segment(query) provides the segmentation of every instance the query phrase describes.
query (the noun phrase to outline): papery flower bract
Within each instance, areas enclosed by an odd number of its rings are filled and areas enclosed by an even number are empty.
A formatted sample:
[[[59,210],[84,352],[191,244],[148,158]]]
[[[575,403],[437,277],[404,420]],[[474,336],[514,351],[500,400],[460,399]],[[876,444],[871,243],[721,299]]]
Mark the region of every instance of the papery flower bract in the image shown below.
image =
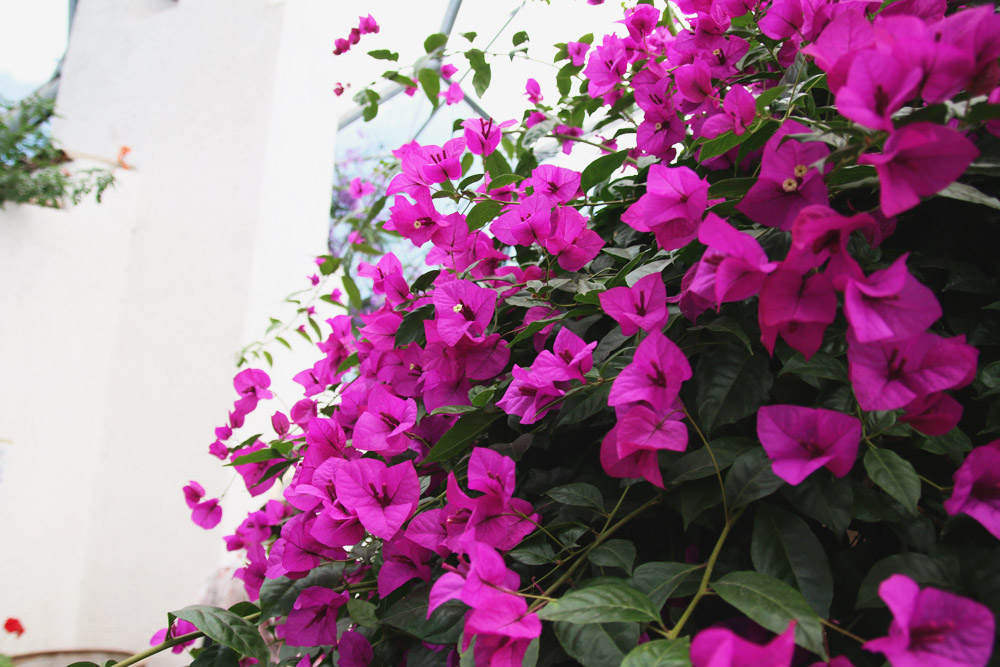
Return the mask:
[[[909,67],[889,54],[879,54],[878,56],[857,58],[852,64],[845,85],[837,91],[836,104],[838,111],[846,117],[867,127],[891,132],[893,128],[891,116],[903,106],[915,93],[922,80],[922,74],[919,68]]]
[[[446,105],[453,105],[461,102],[464,98],[464,93],[459,82],[452,82],[446,91],[439,93],[439,96],[444,98]]]
[[[354,630],[348,630],[343,633],[338,644],[338,667],[369,667],[374,655],[373,649],[368,639],[360,633]]]
[[[824,274],[816,273],[807,277],[793,270],[785,270],[781,267],[767,276],[761,288],[758,309],[759,322],[761,329],[761,339],[769,353],[773,355],[775,343],[779,335],[792,347],[802,353],[807,361],[821,346],[825,329],[835,320],[837,300],[832,284]]]
[[[598,296],[602,309],[620,325],[622,333],[627,336],[633,335],[640,329],[647,332],[661,331],[666,324],[669,315],[666,305],[666,291],[661,275],[656,273],[640,278],[632,287],[618,287],[607,290]]]
[[[383,386],[376,386],[368,396],[368,406],[366,411],[360,415],[355,426],[352,444],[357,449],[377,452],[387,459],[407,451],[413,441],[408,433],[414,428],[416,423],[417,408],[414,399],[402,399],[390,393]]]
[[[174,638],[191,633],[196,632],[197,628],[191,623],[183,619],[177,619],[171,627],[170,637]],[[163,628],[155,633],[151,638],[149,644],[152,646],[157,646],[167,640],[168,628]],[[183,653],[186,648],[194,644],[197,640],[197,637],[190,640],[172,647],[171,652],[178,654]],[[8,622],[12,621],[17,619],[8,619]],[[5,630],[8,626],[5,622]],[[8,630],[10,633],[14,630]]]
[[[497,123],[492,119],[472,118],[462,122],[468,149],[471,153],[485,157],[491,154],[498,146],[502,137],[502,130],[517,123],[513,119]]]
[[[553,385],[559,378],[550,374],[534,373],[515,364],[512,373],[513,379],[502,399],[495,404],[510,415],[516,415],[521,417],[521,423],[526,425],[534,423],[545,415],[566,392]]]
[[[844,477],[853,467],[861,437],[861,423],[855,417],[831,410],[787,405],[772,405],[759,408],[757,415],[757,431],[759,440],[772,463],[773,472],[789,484],[797,485],[813,472],[821,467],[826,467],[837,477]]]
[[[956,180],[979,154],[972,142],[960,133],[947,127],[925,122],[918,122],[907,125],[892,133],[886,142],[882,154],[863,154],[858,159],[858,164],[873,165],[878,173],[881,188],[880,197],[882,211],[887,215],[896,215],[917,205],[922,197],[930,196],[942,190]]]
[[[398,588],[414,578],[418,578],[424,581],[429,581],[431,577],[431,569],[427,562],[432,554],[431,550],[417,544],[402,536],[398,536],[385,542],[382,549],[383,563],[378,575],[378,591],[379,597],[384,598]]]
[[[918,282],[908,271],[906,265],[907,255],[903,254],[887,269],[876,271],[866,278],[858,280],[848,280],[844,294],[844,311],[856,340],[863,343],[904,339],[917,335],[925,330],[942,315],[941,307],[932,290]]]
[[[394,198],[394,203],[390,210],[390,216],[384,225],[385,229],[398,232],[403,236],[409,239],[417,246],[421,246],[429,240],[439,227],[449,224],[448,220],[436,210],[427,191],[423,189],[414,196],[415,203],[411,203],[406,197],[398,195]]]
[[[984,667],[990,658],[994,641],[995,620],[992,612],[982,604],[948,592],[933,588],[920,589],[917,583],[905,575],[894,574],[879,585],[879,594],[894,615],[888,636],[868,641],[863,646],[866,650],[882,652],[894,667]]]
[[[496,292],[487,288],[480,287],[474,283],[462,280],[452,280],[436,286],[432,301],[435,305],[437,330],[443,341],[450,346],[454,346],[466,336],[473,340],[481,340],[483,335],[493,316],[497,300]]]
[[[792,621],[786,631],[777,636],[764,646],[744,639],[726,628],[717,627],[709,628],[698,633],[691,643],[690,655],[692,667],[790,667],[795,645],[795,629],[796,621]]]
[[[575,42],[571,41],[567,43],[567,53],[573,66],[577,67],[583,65],[586,60],[586,54],[590,48],[590,44],[583,42]]]
[[[975,519],[981,524],[996,538],[1000,540],[1000,440],[996,440],[986,445],[977,447],[970,452],[954,475],[954,487],[951,497],[944,502],[944,507],[951,516],[962,512]]]
[[[533,104],[537,104],[543,100],[539,84],[535,79],[529,78],[526,83],[525,88],[525,94]]]
[[[361,177],[356,177],[350,181],[349,188],[349,193],[352,198],[359,199],[374,192],[374,185],[368,182],[362,182]]]
[[[620,95],[620,91],[615,90],[627,71],[628,63],[624,42],[614,34],[603,36],[602,44],[592,50],[584,72],[588,85],[587,92],[590,97],[595,98],[602,97],[605,104],[612,104]]]
[[[369,13],[368,15],[359,19],[359,26],[361,34],[376,33],[381,29],[375,19]]]
[[[751,296],[759,291],[767,275],[777,269],[778,263],[769,262],[767,256],[755,238],[747,233],[741,232],[724,220],[710,213],[698,229],[698,240],[709,247],[694,268],[695,273],[688,289],[706,299],[713,300],[717,307],[725,302],[742,300]]]
[[[681,384],[692,376],[691,368],[687,359],[675,343],[658,331],[653,331],[637,346],[633,359],[619,374],[614,380],[608,402],[612,407],[634,402],[645,401],[658,411],[667,410],[679,392]]]
[[[311,647],[337,644],[337,621],[339,608],[347,603],[350,596],[346,591],[339,593],[321,586],[314,586],[305,589],[299,594],[284,624],[278,627],[278,631],[288,646],[296,646]]]
[[[357,459],[346,463],[339,468],[335,476],[336,489],[338,498],[349,511],[353,511],[367,530],[374,536],[387,540],[392,539],[416,508],[420,492],[419,483],[412,462],[408,461],[389,467],[375,459]]]
[[[652,231],[656,236],[659,246],[666,251],[683,247],[696,238],[708,200],[707,195],[709,184],[688,167],[668,167],[655,163],[649,170],[646,192],[622,214],[622,221],[638,231]]]

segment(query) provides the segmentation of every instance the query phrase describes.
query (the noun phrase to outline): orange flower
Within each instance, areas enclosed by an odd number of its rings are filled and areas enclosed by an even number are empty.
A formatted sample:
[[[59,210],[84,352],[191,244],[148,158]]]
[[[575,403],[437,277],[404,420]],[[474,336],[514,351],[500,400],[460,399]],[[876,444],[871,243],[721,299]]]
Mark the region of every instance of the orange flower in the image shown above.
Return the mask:
[[[125,160],[126,156],[131,152],[131,148],[123,145],[120,148],[117,158],[117,162],[120,167],[124,169],[131,169],[131,166],[126,163]]]

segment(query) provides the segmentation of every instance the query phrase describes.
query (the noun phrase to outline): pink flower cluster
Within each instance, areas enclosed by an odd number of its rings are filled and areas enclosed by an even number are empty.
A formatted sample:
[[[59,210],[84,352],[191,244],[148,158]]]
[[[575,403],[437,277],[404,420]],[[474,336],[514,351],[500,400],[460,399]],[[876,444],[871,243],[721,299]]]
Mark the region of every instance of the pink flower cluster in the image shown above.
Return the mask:
[[[359,43],[361,35],[372,33],[378,33],[380,29],[378,24],[370,14],[364,17],[359,17],[359,26],[351,29],[347,38],[337,38],[335,41],[334,55],[340,55],[349,51],[352,46]]]

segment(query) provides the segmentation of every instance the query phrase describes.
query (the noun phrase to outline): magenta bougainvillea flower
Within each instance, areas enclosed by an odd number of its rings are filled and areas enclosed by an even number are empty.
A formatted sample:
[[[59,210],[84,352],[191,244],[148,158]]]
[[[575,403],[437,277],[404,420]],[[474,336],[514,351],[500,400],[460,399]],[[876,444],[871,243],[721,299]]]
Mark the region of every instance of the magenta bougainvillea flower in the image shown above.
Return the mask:
[[[996,440],[988,444],[973,449],[954,475],[954,488],[951,497],[943,505],[950,515],[965,513],[980,522],[995,538],[1000,539],[1000,440]]]
[[[645,401],[658,411],[667,410],[673,403],[679,392],[681,384],[692,376],[692,372],[688,360],[675,343],[657,330],[649,334],[639,345],[631,362],[619,374],[613,382],[608,402],[612,407],[629,403]]]
[[[921,333],[942,315],[941,306],[931,290],[916,280],[906,268],[907,255],[902,255],[889,268],[875,272],[866,278],[847,281],[844,297],[844,311],[856,340],[863,343],[906,339]]]
[[[347,510],[356,514],[364,527],[373,535],[388,540],[392,539],[416,508],[419,497],[419,483],[412,462],[408,461],[389,467],[374,459],[358,459],[345,462],[337,471],[335,478],[337,496]]]
[[[825,144],[818,142],[801,142],[793,139],[782,141],[787,134],[808,134],[811,130],[798,123],[789,120],[767,142],[763,155],[760,176],[736,208],[755,222],[789,231],[799,212],[808,205],[828,204],[828,191],[823,179],[823,174],[830,169],[828,164],[822,172],[811,165],[829,156],[830,150]]]
[[[406,452],[412,442],[412,430],[415,426],[417,410],[415,401],[411,399],[402,399],[391,394],[383,386],[376,386],[368,396],[368,409],[359,417],[354,430],[353,446],[361,450],[377,452],[387,458]]]
[[[715,627],[704,630],[697,634],[691,644],[690,654],[692,667],[789,667],[795,647],[795,621],[792,621],[786,631],[772,639],[769,643],[762,645],[744,639],[727,628]]]
[[[338,654],[338,667],[368,667],[371,663],[374,653],[370,642],[365,636],[355,630],[348,630],[342,634],[337,648]]]
[[[590,44],[583,42],[577,42],[571,41],[567,43],[567,53],[573,66],[578,67],[584,64],[586,60],[586,54],[590,48]]]
[[[761,288],[758,313],[762,342],[772,355],[779,335],[792,347],[803,354],[807,361],[819,349],[827,326],[835,320],[837,300],[834,289],[828,278],[823,273],[816,273],[806,276],[796,271],[779,269],[767,276]]]
[[[992,653],[995,622],[992,612],[982,604],[951,593],[933,588],[920,589],[917,583],[905,575],[896,574],[883,581],[879,588],[879,594],[894,615],[888,636],[865,642],[863,649],[883,653],[894,667],[985,667]]]
[[[601,306],[607,314],[618,322],[624,335],[629,336],[634,335],[640,329],[647,332],[661,331],[666,324],[668,317],[666,302],[666,290],[659,272],[640,278],[632,287],[618,287],[607,290],[599,295]]]
[[[198,483],[192,480],[187,486],[183,487],[183,491],[187,505],[192,509],[192,521],[197,525],[207,530],[214,528],[221,521],[222,509],[218,499],[201,500],[205,494],[204,488]]]
[[[286,623],[278,627],[278,631],[288,646],[317,646],[337,644],[337,619],[339,607],[346,604],[350,596],[346,591],[339,593],[321,586],[314,586],[305,589],[300,593],[287,617]]]
[[[538,81],[533,78],[529,78],[526,83],[525,90],[525,94],[531,103],[536,104],[540,103],[543,99]]]
[[[483,333],[493,317],[498,296],[495,291],[481,287],[470,281],[453,280],[439,285],[433,294],[433,302],[435,306],[437,331],[443,341],[450,346],[456,346],[465,336],[474,341],[481,341]]]
[[[745,299],[759,291],[767,275],[777,269],[778,263],[769,262],[766,254],[752,235],[740,231],[724,220],[710,212],[698,231],[698,239],[708,247],[702,258],[693,268],[693,278],[686,288],[717,307],[725,302]]]
[[[414,578],[418,578],[424,581],[429,581],[431,577],[431,569],[428,563],[432,553],[429,549],[419,545],[402,536],[398,535],[391,540],[386,541],[383,546],[383,563],[378,575],[378,588],[379,596],[384,598],[390,593]]]
[[[497,123],[492,119],[474,118],[463,121],[464,135],[468,149],[471,153],[484,156],[490,155],[498,146],[502,137],[502,130],[518,123],[513,119]]]
[[[832,410],[785,405],[773,405],[759,408],[757,422],[757,433],[763,448],[771,460],[774,473],[790,484],[797,485],[813,472],[821,467],[827,467],[836,477],[843,477],[850,471],[855,461],[861,437],[861,423],[857,418]]]
[[[653,232],[660,247],[665,250],[681,248],[696,238],[708,202],[707,195],[709,184],[688,167],[671,167],[655,164],[650,167],[645,194],[624,213],[621,220],[638,231]]]
[[[858,163],[873,165],[877,171],[881,187],[880,198],[882,211],[887,215],[896,215],[912,208],[918,204],[921,197],[931,196],[953,183],[979,154],[973,143],[959,132],[943,126],[930,123],[918,122],[906,126],[892,133],[886,142],[882,154],[866,154],[858,157]]]
[[[197,628],[191,623],[182,619],[177,619],[171,627],[170,637],[175,638],[190,633],[197,632]],[[17,619],[8,619],[5,623],[4,627],[8,632],[15,633],[19,636],[24,633],[24,628]],[[168,628],[162,628],[151,637],[149,644],[152,646],[156,646],[164,642],[167,637]],[[188,647],[194,644],[198,640],[195,638],[172,647],[171,651],[176,654],[181,654]],[[15,620],[15,624],[10,622]]]
[[[837,109],[846,117],[870,128],[888,131],[893,131],[892,115],[914,96],[923,78],[923,73],[919,68],[908,66],[890,54],[881,54],[877,57],[864,57],[856,59],[851,66],[844,86],[839,89],[836,98]]]
[[[863,410],[891,410],[904,407],[916,399],[937,392],[964,386],[974,379],[978,350],[965,343],[964,336],[946,339],[926,332],[902,341],[865,344],[859,342],[848,332],[849,376],[859,404]]]

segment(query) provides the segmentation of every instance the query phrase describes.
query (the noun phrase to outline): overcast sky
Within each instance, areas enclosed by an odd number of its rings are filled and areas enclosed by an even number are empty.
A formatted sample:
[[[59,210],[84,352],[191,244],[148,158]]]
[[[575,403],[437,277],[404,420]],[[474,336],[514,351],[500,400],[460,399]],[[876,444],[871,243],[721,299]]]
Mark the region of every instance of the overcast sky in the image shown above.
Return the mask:
[[[0,96],[15,100],[31,92],[50,78],[66,48],[68,17],[68,0],[0,0]]]

